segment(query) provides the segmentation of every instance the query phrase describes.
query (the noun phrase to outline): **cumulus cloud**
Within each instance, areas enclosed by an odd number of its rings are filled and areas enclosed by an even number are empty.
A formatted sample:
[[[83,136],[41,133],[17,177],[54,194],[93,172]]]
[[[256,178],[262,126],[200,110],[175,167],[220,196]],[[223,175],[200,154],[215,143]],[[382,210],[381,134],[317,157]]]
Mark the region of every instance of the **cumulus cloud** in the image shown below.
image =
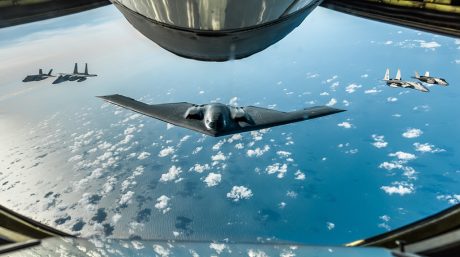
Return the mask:
[[[352,127],[352,124],[348,122],[344,121],[346,122],[344,122],[337,124],[337,126],[342,127],[346,129],[348,129]]]
[[[271,165],[270,165],[265,168],[267,169],[265,169],[268,174],[273,174],[278,173],[277,177],[282,179],[287,171],[287,164],[283,164],[281,165],[280,163],[276,163]]]
[[[378,90],[378,89],[374,87],[371,89],[365,90],[364,93],[367,94],[377,94],[381,92],[382,92],[382,90]]]
[[[162,182],[166,182],[174,180],[176,180],[182,172],[182,170],[180,167],[176,167],[174,164],[173,166],[169,168],[168,172],[161,175],[160,181]]]
[[[414,154],[413,154],[400,151],[396,151],[398,152],[388,154],[391,157],[396,157],[401,160],[406,161],[412,160],[417,158],[416,157]]]
[[[175,151],[173,147],[169,146],[165,148],[164,148],[159,152],[158,156],[161,157],[165,157],[172,154]]]
[[[237,202],[240,200],[245,199],[250,199],[253,195],[252,191],[248,188],[244,186],[233,186],[232,190],[228,193],[227,194],[227,198],[232,199],[232,201]]]
[[[249,249],[247,253],[248,257],[268,257],[268,256],[264,251],[260,250]]]
[[[240,143],[239,143],[235,145],[235,148],[238,149],[243,149],[244,148],[244,144]]]
[[[330,230],[334,229],[335,228],[335,224],[331,222],[326,222],[327,229]]]
[[[249,149],[247,152],[247,156],[252,157],[259,157],[265,153],[266,152],[270,150],[270,147],[267,145],[266,144],[263,148],[259,148],[259,147],[255,149]]]
[[[408,138],[416,138],[422,135],[423,133],[423,131],[419,129],[414,128],[410,128],[406,130],[402,135],[403,137]]]
[[[133,195],[134,195],[134,192],[133,191],[129,191],[127,192],[121,196],[121,200],[120,198],[119,203],[121,205],[125,205],[131,203]]]
[[[353,83],[353,84],[348,85],[345,90],[345,91],[349,93],[353,93],[358,89],[362,87],[363,86],[359,85]]]
[[[168,212],[169,210],[170,212],[170,207],[168,206],[170,199],[170,198],[165,195],[161,195],[163,196],[158,197],[156,201],[155,208],[162,212],[163,214]]]
[[[218,255],[220,254],[226,249],[226,245],[222,243],[211,243],[209,246],[209,248],[215,250]]]
[[[291,154],[290,152],[279,150],[281,151],[277,151],[277,156],[278,154],[281,158],[282,157],[286,158],[290,156]]]
[[[199,165],[201,164],[195,164],[190,170],[198,172],[196,173],[201,173],[205,171],[210,169],[210,165],[209,164]]]
[[[150,153],[146,152],[142,152],[138,155],[137,159],[142,160],[143,160],[149,157],[150,155]]]
[[[433,145],[428,143],[424,143],[424,144],[416,142],[416,143],[413,144],[415,148],[416,151],[420,152],[429,153],[434,153],[443,152],[446,150],[439,148],[437,148]]]
[[[200,147],[196,147],[193,151],[192,154],[196,154],[200,152],[203,148],[204,147],[198,146]]]
[[[406,182],[393,182],[391,186],[382,186],[381,189],[390,195],[397,194],[401,195],[402,196],[408,194],[410,194],[414,192],[414,185]]]
[[[384,140],[384,136],[373,134],[372,137],[374,141],[372,144],[374,147],[379,148],[383,148],[387,146],[389,144]]]
[[[299,170],[293,175],[295,175],[295,179],[298,180],[305,180],[306,177],[304,173]]]
[[[460,202],[460,194],[454,194],[450,195],[440,195],[436,197],[438,200],[447,201],[449,204],[454,205],[459,204]]]
[[[225,140],[221,140],[213,146],[212,149],[215,151],[219,150],[225,142]]]
[[[339,77],[336,75],[334,75],[334,76],[330,78],[325,81],[327,83],[329,83],[333,81]]]
[[[329,99],[331,100],[325,105],[330,106],[334,106],[337,102],[338,101],[334,98]]]
[[[220,151],[215,155],[211,156],[212,161],[225,161],[227,159],[225,155]]]
[[[399,98],[393,97],[388,97],[387,100],[387,102],[396,102],[398,99]]]
[[[204,180],[208,187],[213,187],[218,185],[219,184],[220,184],[222,178],[221,174],[213,173],[212,172],[208,174],[208,175]]]
[[[155,253],[162,257],[168,257],[171,253],[169,249],[157,244],[155,244],[154,243],[153,248],[155,252]]]
[[[431,49],[435,50],[433,49],[437,48],[442,46],[438,43],[434,41],[428,42],[421,41],[420,43],[420,47],[423,48]]]

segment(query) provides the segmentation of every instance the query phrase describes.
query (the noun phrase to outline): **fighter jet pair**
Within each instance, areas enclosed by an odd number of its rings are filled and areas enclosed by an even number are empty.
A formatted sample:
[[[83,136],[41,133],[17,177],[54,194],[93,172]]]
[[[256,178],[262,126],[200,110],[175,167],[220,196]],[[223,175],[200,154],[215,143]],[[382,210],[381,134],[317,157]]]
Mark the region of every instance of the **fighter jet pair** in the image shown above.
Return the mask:
[[[59,73],[59,76],[51,83],[54,84],[58,84],[67,81],[75,81],[80,82],[84,81],[89,77],[94,77],[98,75],[94,74],[89,74],[88,69],[88,65],[86,62],[85,67],[85,71],[82,73],[78,72],[78,65],[79,64],[75,63],[73,73]],[[50,73],[44,74],[42,70],[43,69],[39,69],[39,74],[25,76],[27,77],[23,79],[23,82],[27,82],[38,81],[44,80],[50,77],[57,77],[52,75],[53,68],[48,72]]]
[[[412,81],[405,81],[401,79],[401,73],[400,69],[398,69],[397,74],[395,78],[390,78],[389,73],[389,69],[386,69],[386,72],[383,80],[385,81],[388,86],[396,88],[397,87],[405,88],[409,88],[417,90],[424,92],[429,92],[429,89],[421,83]],[[416,70],[415,75],[415,77],[411,77],[417,79],[422,82],[429,84],[438,84],[443,86],[447,86],[448,84],[445,79],[441,78],[438,78],[429,76],[429,72],[426,72],[424,76],[420,76]]]

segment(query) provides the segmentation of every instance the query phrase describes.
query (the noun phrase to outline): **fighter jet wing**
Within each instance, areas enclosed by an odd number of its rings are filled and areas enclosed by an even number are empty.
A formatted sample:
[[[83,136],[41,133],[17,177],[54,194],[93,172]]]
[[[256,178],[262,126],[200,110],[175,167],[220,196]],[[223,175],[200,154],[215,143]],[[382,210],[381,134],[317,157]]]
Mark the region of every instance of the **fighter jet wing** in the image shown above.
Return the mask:
[[[284,112],[275,110],[252,106],[248,106],[243,108],[247,115],[248,122],[241,122],[239,123],[242,128],[241,131],[247,131],[266,128],[276,126],[297,122],[305,120],[312,119],[345,111],[327,106],[321,106],[313,107],[291,112]]]
[[[97,96],[100,98],[108,102],[139,113],[165,122],[178,126],[190,129],[202,133],[213,136],[205,127],[202,121],[194,119],[186,119],[184,116],[187,110],[195,104],[184,102],[163,104],[149,105],[121,95],[115,94],[116,95],[101,96]]]

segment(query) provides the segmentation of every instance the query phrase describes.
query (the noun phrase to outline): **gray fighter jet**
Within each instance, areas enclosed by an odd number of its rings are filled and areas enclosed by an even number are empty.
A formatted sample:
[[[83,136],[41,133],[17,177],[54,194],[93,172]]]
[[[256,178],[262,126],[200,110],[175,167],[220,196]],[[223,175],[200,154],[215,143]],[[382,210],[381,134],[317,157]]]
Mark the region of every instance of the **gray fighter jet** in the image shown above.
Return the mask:
[[[415,71],[415,77],[411,77],[417,79],[419,79],[418,80],[428,84],[437,84],[443,86],[447,86],[450,84],[443,78],[431,77],[428,71],[422,76],[421,77],[417,71]]]
[[[399,88],[397,87],[404,88],[409,88],[417,90],[424,92],[429,92],[429,89],[421,84],[417,82],[409,81],[403,81],[401,78],[401,73],[400,69],[398,69],[397,74],[395,78],[390,78],[389,75],[389,69],[386,69],[386,72],[383,80],[385,81],[387,85],[394,88]]]
[[[94,74],[89,74],[88,69],[88,65],[89,64],[85,63],[85,72],[83,73],[78,72],[78,66],[76,62],[75,64],[73,72],[74,73],[69,74],[65,73],[60,73],[59,77],[54,81],[53,82],[52,84],[58,84],[67,81],[75,81],[80,82],[84,81],[89,77],[94,77],[98,75]]]
[[[256,130],[312,119],[345,111],[325,106],[319,106],[291,112],[284,112],[252,106],[242,107],[235,107],[219,103],[199,105],[184,102],[149,105],[121,95],[116,94],[105,96],[97,96],[108,102],[153,118],[211,136],[215,137]]]
[[[44,74],[42,70],[43,69],[39,69],[39,74],[33,75],[29,75],[24,78],[23,81],[24,82],[39,81],[44,80],[50,77],[56,77],[52,75],[51,74],[53,70],[53,69],[50,70],[48,74]]]

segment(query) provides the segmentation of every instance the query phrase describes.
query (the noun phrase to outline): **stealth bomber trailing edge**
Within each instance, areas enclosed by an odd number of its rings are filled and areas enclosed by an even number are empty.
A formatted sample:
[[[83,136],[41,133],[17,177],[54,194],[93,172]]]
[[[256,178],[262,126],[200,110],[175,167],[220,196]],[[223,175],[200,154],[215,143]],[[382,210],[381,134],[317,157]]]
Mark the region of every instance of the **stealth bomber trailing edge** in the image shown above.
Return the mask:
[[[51,70],[46,74],[42,72],[44,71],[41,69],[39,69],[39,74],[33,75],[27,75],[23,80],[23,82],[27,82],[38,81],[44,80],[50,77],[56,77],[52,75],[51,76],[53,69],[49,69]]]
[[[108,102],[153,118],[182,127],[196,131],[207,135],[216,137],[238,133],[262,129],[321,117],[345,111],[327,106],[319,106],[291,112],[283,112],[254,106],[240,107],[236,107],[218,103],[198,105],[185,102],[149,105],[121,95],[116,94],[105,96],[97,96]]]
[[[417,71],[415,71],[415,77],[411,77],[417,79],[422,82],[429,84],[437,84],[443,86],[448,86],[449,84],[446,80],[442,78],[434,77],[430,76],[429,72],[428,71],[423,75],[421,77]]]
[[[383,81],[385,81],[388,87],[389,86],[395,88],[399,87],[402,88],[409,88],[417,90],[423,92],[429,92],[429,89],[421,84],[417,82],[409,81],[405,81],[401,79],[401,73],[400,69],[398,69],[397,74],[395,78],[390,78],[389,75],[389,69],[386,69],[386,72]]]

